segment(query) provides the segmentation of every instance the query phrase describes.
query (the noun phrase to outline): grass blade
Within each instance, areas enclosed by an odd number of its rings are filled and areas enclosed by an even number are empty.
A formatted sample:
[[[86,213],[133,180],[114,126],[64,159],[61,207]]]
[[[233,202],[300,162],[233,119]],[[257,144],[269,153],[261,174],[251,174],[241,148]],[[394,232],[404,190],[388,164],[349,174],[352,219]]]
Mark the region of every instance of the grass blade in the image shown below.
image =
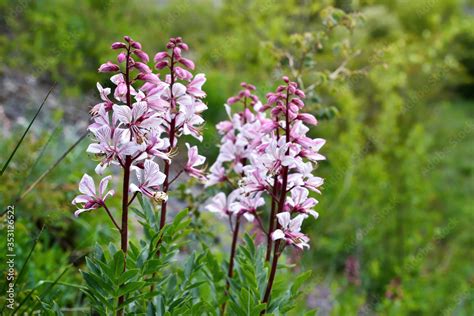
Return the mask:
[[[39,295],[39,302],[36,302],[32,307],[28,307],[27,312],[29,312],[31,309],[34,313],[35,308],[37,307],[38,303],[42,301],[45,295],[50,292],[55,285],[58,284],[59,281],[70,268],[72,266],[67,266],[56,279]],[[22,304],[19,305],[13,314],[17,311],[18,311],[21,306],[26,301],[23,301]],[[23,315],[25,313],[20,313],[20,315]],[[26,315],[30,315],[29,313],[26,313]]]
[[[72,145],[57,159],[53,165],[52,165],[46,170],[24,191],[20,195],[16,200],[15,203],[17,203],[24,198],[27,194],[33,190],[35,186],[43,180],[53,169],[59,165],[61,161],[65,159],[68,154],[76,147],[80,144],[80,143],[88,134],[88,132],[86,132]]]
[[[16,279],[15,278],[14,286],[16,285],[21,278],[24,272],[26,266],[30,259],[33,252],[35,248],[44,229],[44,224],[39,233],[35,239],[28,255]],[[2,314],[7,304],[7,302],[5,302],[5,304],[0,311],[0,314]],[[4,290],[6,289],[2,289],[2,292],[6,291]],[[14,314],[13,312],[12,315]]]
[[[48,92],[46,96],[38,109],[33,118],[30,122],[27,128],[23,134],[19,141],[16,145],[13,151],[5,163],[0,172],[0,176],[3,176],[4,173],[17,151],[19,147],[23,141],[31,127],[34,122],[41,111],[46,101],[56,85],[57,84],[53,84],[53,85]]]

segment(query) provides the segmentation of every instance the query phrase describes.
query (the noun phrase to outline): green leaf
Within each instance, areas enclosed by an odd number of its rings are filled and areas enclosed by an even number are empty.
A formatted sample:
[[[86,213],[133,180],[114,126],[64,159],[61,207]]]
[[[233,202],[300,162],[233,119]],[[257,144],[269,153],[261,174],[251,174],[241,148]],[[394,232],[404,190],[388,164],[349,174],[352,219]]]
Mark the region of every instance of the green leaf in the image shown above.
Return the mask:
[[[125,262],[125,258],[124,254],[122,250],[120,250],[116,252],[113,258],[113,263],[114,279],[115,279],[119,278],[122,273],[124,272]]]
[[[141,288],[147,283],[143,281],[132,281],[120,287],[117,293],[117,296],[120,297],[120,296],[128,294]]]

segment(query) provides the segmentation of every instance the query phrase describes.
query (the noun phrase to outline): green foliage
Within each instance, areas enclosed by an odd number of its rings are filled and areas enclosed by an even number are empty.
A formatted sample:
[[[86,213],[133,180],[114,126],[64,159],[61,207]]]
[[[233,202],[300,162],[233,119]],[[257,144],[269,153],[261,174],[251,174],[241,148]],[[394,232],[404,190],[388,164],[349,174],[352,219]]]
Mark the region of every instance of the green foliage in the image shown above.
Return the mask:
[[[255,0],[223,1],[170,1],[163,4],[152,1],[0,1],[3,14],[0,53],[6,67],[32,74],[47,82],[58,81],[64,94],[86,95],[100,78],[94,71],[105,58],[109,43],[127,33],[143,42],[151,52],[169,36],[182,35],[192,47],[198,70],[207,73],[208,106],[202,152],[213,162],[217,137],[213,125],[225,117],[222,105],[238,88],[239,81],[253,82],[262,98],[284,72],[306,87],[308,105],[321,122],[312,135],[328,139],[323,151],[328,158],[317,171],[326,181],[318,209],[321,215],[317,222],[303,228],[311,235],[312,250],[297,258],[292,252],[282,258],[268,312],[275,314],[301,315],[314,308],[327,315],[350,315],[359,313],[389,315],[473,314],[472,236],[469,225],[472,220],[473,165],[472,160],[474,114],[472,110],[473,46],[472,17],[467,15],[472,8],[462,1],[280,1]],[[87,313],[92,309],[112,313],[119,295],[125,294],[129,313],[217,315],[225,297],[226,263],[229,238],[227,227],[199,210],[208,196],[195,192],[192,185],[182,184],[173,197],[185,202],[191,213],[181,213],[158,235],[156,209],[143,201],[135,213],[141,227],[132,227],[126,274],[119,274],[121,253],[108,245],[116,233],[102,212],[73,221],[70,203],[83,170],[94,168],[83,156],[85,148],[80,146],[28,195],[17,203],[17,254],[19,270],[31,248],[31,240],[43,223],[47,225],[26,268],[18,293],[19,302],[27,299],[19,312],[60,314],[73,307]],[[0,204],[7,205],[69,146],[72,140],[61,135],[71,128],[54,119],[55,131],[37,127],[27,136],[0,182]],[[262,250],[247,238],[238,249],[235,276],[231,281],[227,314],[246,314],[249,308],[258,313],[269,267],[262,260]],[[25,127],[13,127],[11,136],[0,139],[2,162],[6,161]],[[357,258],[359,283],[349,281],[345,267],[348,257]],[[312,273],[295,278],[297,267],[285,266],[285,259]],[[304,281],[304,295],[298,295],[297,284]],[[54,283],[71,261],[75,265]],[[88,275],[82,286],[79,269]],[[54,282],[51,292],[44,291]]]

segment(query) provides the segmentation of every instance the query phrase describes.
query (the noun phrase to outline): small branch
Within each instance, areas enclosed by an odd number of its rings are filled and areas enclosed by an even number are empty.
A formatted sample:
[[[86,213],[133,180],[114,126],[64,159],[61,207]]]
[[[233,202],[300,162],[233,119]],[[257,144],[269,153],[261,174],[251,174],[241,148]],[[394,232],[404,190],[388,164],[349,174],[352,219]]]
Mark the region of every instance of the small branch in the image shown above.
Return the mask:
[[[181,175],[184,171],[185,170],[180,170],[182,171],[179,171],[173,179],[169,181],[168,186],[169,186]]]
[[[121,229],[113,217],[109,209],[108,208],[104,202],[103,206],[113,223],[115,225],[119,232],[123,231]]]
[[[128,206],[130,206],[138,194],[140,192],[136,191],[138,192],[135,192],[130,201],[128,202]]]
[[[261,220],[259,215],[256,212],[254,215],[261,230],[268,236],[268,233],[264,227]]]

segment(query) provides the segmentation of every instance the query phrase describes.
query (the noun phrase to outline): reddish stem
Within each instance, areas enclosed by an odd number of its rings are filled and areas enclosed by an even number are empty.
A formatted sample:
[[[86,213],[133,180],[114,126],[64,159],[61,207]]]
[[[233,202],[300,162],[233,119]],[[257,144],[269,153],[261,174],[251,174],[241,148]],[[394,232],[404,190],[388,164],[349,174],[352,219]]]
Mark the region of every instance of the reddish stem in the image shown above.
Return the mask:
[[[124,171],[123,185],[122,206],[122,210],[121,237],[121,249],[124,254],[124,267],[123,271],[126,272],[126,263],[128,247],[128,217],[129,195],[130,173],[130,169],[132,161],[131,156],[127,156],[123,165]],[[130,90],[131,90],[129,62],[130,54],[130,44],[127,49],[126,68],[125,77],[125,81],[127,88],[126,98],[127,104],[130,108],[132,107]],[[119,307],[125,300],[125,296],[120,296],[118,300]],[[123,308],[121,308],[117,311],[117,315],[123,315]]]
[[[263,300],[263,303],[268,303],[269,301],[272,288],[277,268],[278,260],[280,256],[281,252],[278,251],[280,243],[280,239],[275,242],[274,249],[274,254],[269,278]],[[265,313],[266,309],[262,311],[260,315],[262,315]]]
[[[238,237],[240,225],[240,215],[237,215],[236,220],[235,226],[233,231],[233,235],[231,249],[229,261],[228,272],[228,278],[226,281],[226,285],[225,294],[227,297],[230,286],[230,282],[229,281],[233,276],[234,259],[235,257]],[[225,311],[226,306],[226,302],[225,300],[221,307],[221,315],[223,315]]]
[[[170,109],[172,117],[170,124],[169,136],[170,146],[168,152],[171,152],[174,146],[174,143],[176,123],[175,116],[173,116],[175,109],[174,99],[173,92],[173,86],[175,81],[174,74],[174,51],[171,55],[170,60]],[[165,159],[165,169],[164,167],[165,180],[163,186],[163,192],[167,193],[169,189],[170,181],[169,183],[170,167],[170,162]],[[160,230],[163,228],[166,222],[167,205],[167,201],[163,199],[161,206],[160,226]]]
[[[276,240],[274,248],[274,252],[270,274],[265,293],[263,300],[263,303],[269,303],[272,288],[276,272],[278,260],[280,256],[281,252],[279,249],[280,244],[280,240]],[[277,214],[283,211],[286,199],[287,190],[288,174],[289,169],[286,165],[282,170],[281,175],[282,179],[282,183],[280,189],[280,196],[278,206],[278,210]],[[285,103],[286,107],[285,120],[286,124],[285,129],[286,142],[289,143],[290,141],[289,108],[288,106],[289,102],[289,87],[287,90],[286,101]],[[261,315],[263,315],[266,310],[262,310]],[[286,154],[289,155],[289,148]],[[280,228],[279,223],[276,227]]]
[[[267,246],[266,259],[267,263],[270,260],[272,248],[273,241],[271,236],[273,231],[274,231],[275,222],[276,202],[275,196],[276,196],[278,192],[277,193],[278,180],[276,174],[274,177],[274,182],[272,190],[271,211],[271,213],[269,219],[269,226],[267,238]]]

